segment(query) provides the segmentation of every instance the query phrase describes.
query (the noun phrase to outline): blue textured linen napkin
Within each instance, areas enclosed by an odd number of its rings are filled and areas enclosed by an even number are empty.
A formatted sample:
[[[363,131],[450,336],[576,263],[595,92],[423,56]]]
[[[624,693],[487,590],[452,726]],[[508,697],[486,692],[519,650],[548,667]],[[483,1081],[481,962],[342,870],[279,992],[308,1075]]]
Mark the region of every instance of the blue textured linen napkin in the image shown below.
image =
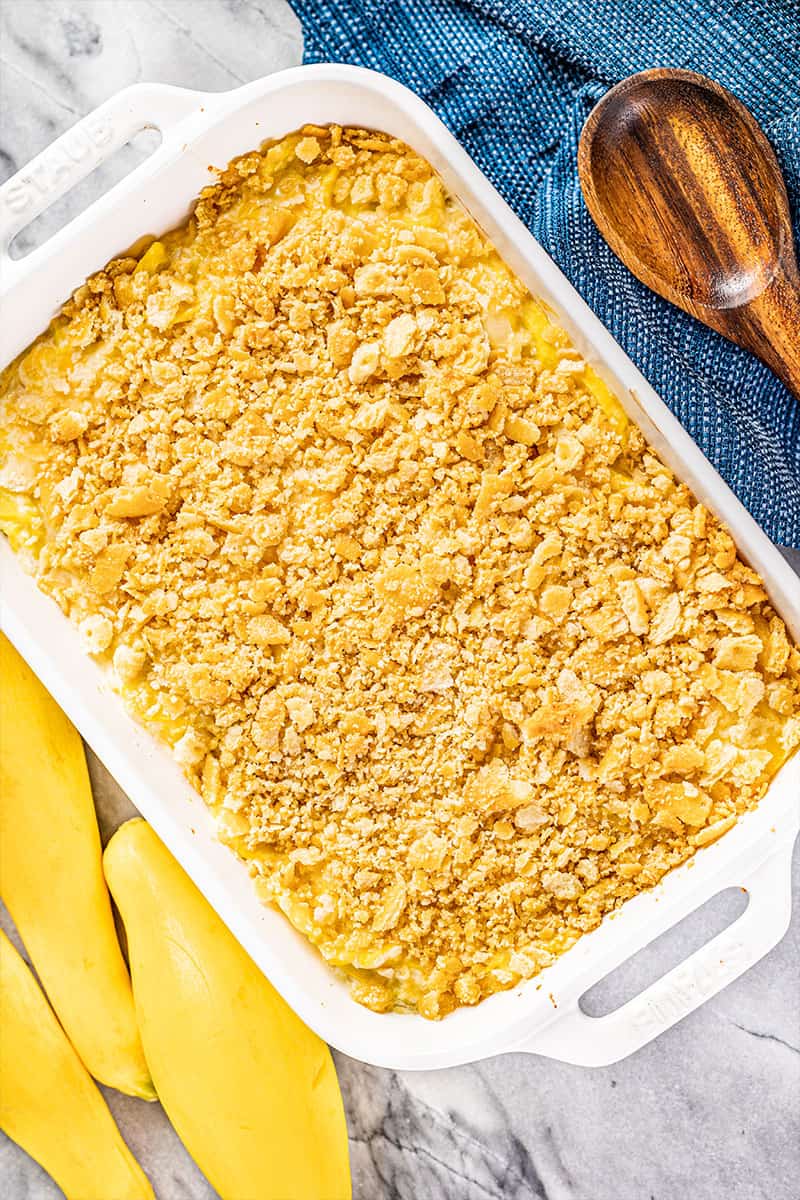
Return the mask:
[[[764,529],[777,543],[800,548],[800,407],[764,365],[659,298],[633,278],[600,237],[583,202],[577,175],[577,143],[585,118],[605,90],[629,74],[653,66],[687,67],[703,72],[727,86],[750,108],[775,147],[788,189],[797,240],[800,211],[800,0],[442,0],[290,0],[304,26],[306,62],[340,61],[377,69],[406,84],[431,105],[607,326]]]

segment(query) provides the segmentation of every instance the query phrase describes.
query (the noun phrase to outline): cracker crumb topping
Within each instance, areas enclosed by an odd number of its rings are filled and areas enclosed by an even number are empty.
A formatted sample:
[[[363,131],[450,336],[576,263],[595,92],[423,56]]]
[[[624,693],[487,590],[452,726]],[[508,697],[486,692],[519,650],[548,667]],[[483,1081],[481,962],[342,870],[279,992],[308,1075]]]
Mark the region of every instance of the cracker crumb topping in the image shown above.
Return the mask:
[[[80,287],[50,328],[2,377],[0,524],[40,583],[78,625],[88,650],[110,664],[128,707],[172,747],[182,768],[219,819],[221,835],[248,864],[260,891],[349,978],[356,999],[378,1011],[408,1006],[433,1019],[533,976],[615,908],[727,831],[763,794],[772,775],[800,742],[800,659],[755,572],[741,561],[729,533],[662,464],[607,389],[424,161],[403,143],[374,132],[313,126],[236,160],[203,192],[188,223],[136,256],[119,258]]]

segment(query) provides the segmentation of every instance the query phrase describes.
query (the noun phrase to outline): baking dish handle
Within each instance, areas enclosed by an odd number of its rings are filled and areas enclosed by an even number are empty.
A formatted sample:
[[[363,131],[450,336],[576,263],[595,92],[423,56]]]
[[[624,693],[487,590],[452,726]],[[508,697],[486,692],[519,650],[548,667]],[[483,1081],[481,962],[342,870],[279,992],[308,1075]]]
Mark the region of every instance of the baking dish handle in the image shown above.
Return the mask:
[[[9,255],[9,246],[16,234],[143,129],[158,129],[164,143],[178,124],[199,110],[210,98],[202,93],[162,84],[139,83],[122,90],[79,121],[16,174],[0,188],[0,255],[4,269],[12,269],[16,265]]]
[[[580,1009],[579,996],[531,1039],[509,1048],[517,1051],[530,1052],[581,1066],[607,1066],[629,1056],[694,1011],[745,972],[778,943],[787,931],[791,915],[791,861],[796,832],[796,822],[789,832],[781,831],[779,844],[744,878],[720,880],[720,890],[734,883],[748,892],[749,904],[737,920],[639,994],[606,1016],[590,1017]]]

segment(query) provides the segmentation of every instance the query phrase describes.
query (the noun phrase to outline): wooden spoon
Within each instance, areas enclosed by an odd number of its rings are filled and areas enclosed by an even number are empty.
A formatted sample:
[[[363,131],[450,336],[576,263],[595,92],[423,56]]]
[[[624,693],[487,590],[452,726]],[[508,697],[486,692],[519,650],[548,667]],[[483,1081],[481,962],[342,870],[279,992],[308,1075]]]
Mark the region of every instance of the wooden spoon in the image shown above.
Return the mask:
[[[587,206],[602,235],[629,270],[651,289],[761,359],[778,375],[792,394],[800,401],[800,276],[794,250],[787,193],[774,152],[752,115],[729,91],[713,81],[692,71],[657,68],[633,75],[614,87],[593,109],[583,129],[578,154],[579,177]]]

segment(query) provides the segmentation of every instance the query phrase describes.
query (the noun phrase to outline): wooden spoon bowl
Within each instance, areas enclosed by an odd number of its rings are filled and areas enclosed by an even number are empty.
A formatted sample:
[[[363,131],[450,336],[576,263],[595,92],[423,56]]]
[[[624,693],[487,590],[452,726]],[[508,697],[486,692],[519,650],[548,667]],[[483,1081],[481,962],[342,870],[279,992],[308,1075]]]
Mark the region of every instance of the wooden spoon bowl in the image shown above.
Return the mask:
[[[659,68],[633,75],[612,89],[594,108],[582,130],[578,158],[579,177],[587,206],[602,235],[629,270],[655,292],[759,357],[773,369],[796,398],[800,399],[800,276],[794,250],[787,192],[774,152],[753,116],[729,91],[713,81],[692,71]]]

